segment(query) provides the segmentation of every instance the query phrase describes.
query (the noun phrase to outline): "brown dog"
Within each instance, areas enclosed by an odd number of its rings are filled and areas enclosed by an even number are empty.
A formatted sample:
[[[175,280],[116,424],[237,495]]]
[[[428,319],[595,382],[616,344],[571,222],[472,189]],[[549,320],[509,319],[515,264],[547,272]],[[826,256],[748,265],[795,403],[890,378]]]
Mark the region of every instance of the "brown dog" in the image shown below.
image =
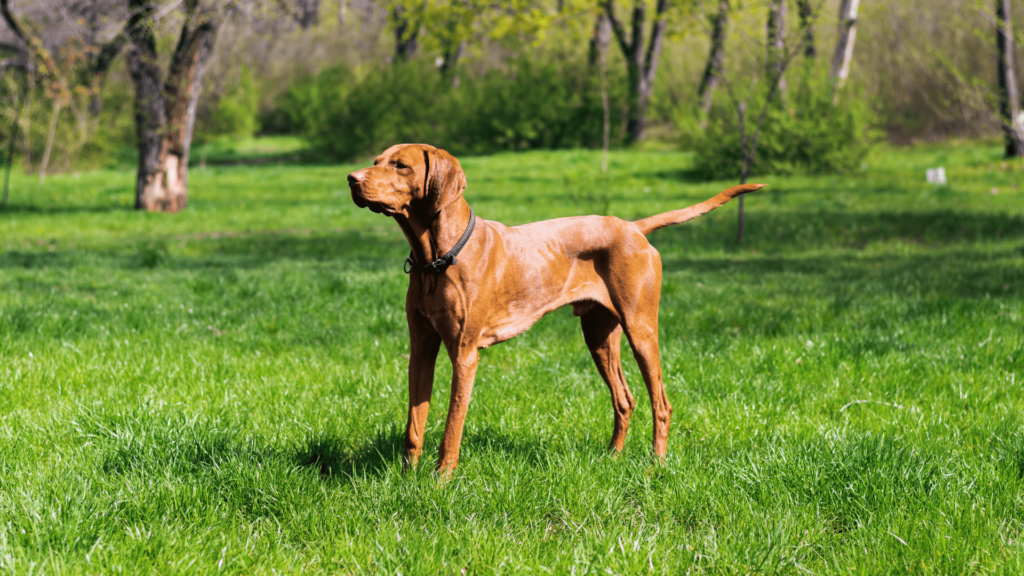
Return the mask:
[[[663,389],[658,342],[658,315],[662,272],[660,255],[645,237],[654,230],[692,219],[764,184],[735,186],[700,204],[629,223],[614,217],[588,216],[556,219],[509,228],[497,222],[476,219],[462,194],[467,182],[458,161],[444,150],[421,144],[405,144],[388,147],[371,166],[347,176],[355,205],[395,218],[413,249],[406,270],[411,272],[405,308],[410,332],[409,407],[405,447],[405,465],[415,467],[422,452],[424,431],[433,384],[435,360],[443,342],[453,365],[450,404],[436,470],[449,473],[457,465],[464,422],[478,365],[478,350],[509,339],[525,331],[545,314],[570,303],[581,320],[584,337],[599,371],[611,391],[615,421],[609,449],[621,451],[635,401],[625,381],[620,364],[620,339],[624,330],[642,374],[653,406],[653,454],[660,459],[665,456],[672,409]]]

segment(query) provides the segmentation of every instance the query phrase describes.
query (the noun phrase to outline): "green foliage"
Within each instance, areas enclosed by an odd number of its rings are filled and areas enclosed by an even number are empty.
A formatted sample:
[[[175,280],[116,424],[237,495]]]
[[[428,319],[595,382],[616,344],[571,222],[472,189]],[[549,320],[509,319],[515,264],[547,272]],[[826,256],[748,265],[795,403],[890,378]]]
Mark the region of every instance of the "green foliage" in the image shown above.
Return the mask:
[[[75,165],[81,168],[98,167],[117,167],[133,165],[137,162],[136,137],[136,128],[134,120],[134,89],[129,83],[109,82],[104,87],[101,94],[102,108],[98,117],[93,119],[95,129],[85,142],[78,156],[75,160]]]
[[[858,168],[879,136],[871,108],[862,95],[850,87],[840,92],[838,100],[833,104],[833,87],[824,73],[812,70],[792,71],[787,75],[791,86],[784,98],[773,102],[765,118],[758,143],[753,174],[788,174],[798,172],[821,173],[847,173]],[[743,142],[735,106],[724,89],[718,91],[704,136],[697,141],[697,172],[707,178],[728,178],[740,175],[743,158]],[[753,97],[746,115],[747,146],[752,144],[758,118],[764,105],[764,95]]]
[[[556,64],[521,59],[508,71],[491,71],[482,78],[464,83],[456,93],[454,100],[462,117],[448,137],[456,150],[477,153],[511,150],[600,147],[603,133],[603,115],[597,71],[581,65]],[[612,126],[619,126],[627,95],[621,74],[609,74],[608,85]],[[622,138],[619,130],[613,129],[613,137],[617,143]]]
[[[110,170],[52,177],[45,184],[15,172],[11,208],[0,220],[0,566],[5,573],[92,574],[465,574],[906,574],[1021,574],[1024,530],[1024,394],[1024,202],[1024,162],[1002,162],[1000,147],[970,144],[891,149],[867,157],[868,170],[847,176],[779,176],[762,192],[746,196],[750,232],[743,248],[732,247],[733,205],[651,236],[664,261],[659,328],[664,378],[674,410],[667,462],[657,467],[649,460],[651,413],[642,378],[623,338],[623,371],[637,401],[624,453],[613,459],[604,450],[612,428],[612,406],[569,309],[558,310],[506,344],[482,350],[456,478],[444,484],[430,474],[445,422],[451,372],[444,350],[438,359],[421,472],[402,474],[401,454],[407,406],[408,344],[404,307],[408,278],[400,269],[409,247],[393,220],[354,207],[343,181],[356,165],[216,167],[190,173],[190,208],[172,217],[128,210],[135,172]],[[682,183],[677,176],[693,164],[692,154],[614,151],[606,178],[580,185],[586,173],[598,174],[600,152],[557,151],[460,158],[470,181],[467,196],[479,215],[509,224],[602,211],[631,219],[685,206],[716,194],[728,183]],[[923,169],[945,164],[952,186],[941,190],[923,184]]]
[[[220,95],[214,108],[207,118],[197,118],[196,139],[203,140],[215,137],[243,138],[252,136],[260,130],[259,119],[260,91],[253,71],[247,66],[240,66],[236,82],[232,83],[226,91]]]
[[[288,125],[306,135],[316,147],[342,159],[375,153],[396,142],[430,142],[456,153],[488,153],[497,151],[601,146],[603,114],[596,72],[581,64],[549,64],[521,59],[511,64],[509,70],[493,70],[480,77],[463,80],[456,89],[435,70],[419,61],[387,67],[361,78],[345,68],[332,69],[298,83],[283,94],[278,105],[288,119]],[[608,80],[613,126],[619,125],[626,96],[624,86],[613,73]],[[619,138],[618,130],[612,130],[615,143]]]

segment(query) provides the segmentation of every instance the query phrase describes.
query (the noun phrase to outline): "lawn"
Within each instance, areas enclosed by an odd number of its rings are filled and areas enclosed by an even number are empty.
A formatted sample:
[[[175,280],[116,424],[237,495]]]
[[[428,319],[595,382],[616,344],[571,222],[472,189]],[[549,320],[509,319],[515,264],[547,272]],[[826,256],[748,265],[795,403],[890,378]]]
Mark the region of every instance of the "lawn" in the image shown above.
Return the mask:
[[[405,241],[393,221],[353,206],[344,179],[353,166],[235,165],[192,170],[190,206],[181,215],[141,214],[132,210],[133,172],[99,171],[36,180],[15,173],[10,209],[0,212],[0,568],[9,573],[679,574],[688,573],[943,574],[1024,573],[1024,188],[1024,163],[1002,163],[997,145],[963,142],[879,150],[852,176],[763,176],[771,186],[747,198],[747,241],[735,245],[736,205],[651,236],[664,261],[660,340],[666,386],[675,410],[666,464],[650,462],[651,406],[631,355],[624,350],[624,371],[639,404],[621,457],[607,455],[613,408],[569,309],[558,310],[516,339],[482,352],[457,474],[447,483],[431,474],[447,408],[450,366],[441,353],[421,470],[403,475],[401,457],[406,408]],[[464,159],[468,199],[479,216],[513,225],[557,216],[604,213],[632,219],[693,204],[732,184],[691,178],[692,155],[678,152],[614,152],[606,179],[598,174],[599,152],[563,150]],[[945,165],[950,186],[927,185],[924,169]]]

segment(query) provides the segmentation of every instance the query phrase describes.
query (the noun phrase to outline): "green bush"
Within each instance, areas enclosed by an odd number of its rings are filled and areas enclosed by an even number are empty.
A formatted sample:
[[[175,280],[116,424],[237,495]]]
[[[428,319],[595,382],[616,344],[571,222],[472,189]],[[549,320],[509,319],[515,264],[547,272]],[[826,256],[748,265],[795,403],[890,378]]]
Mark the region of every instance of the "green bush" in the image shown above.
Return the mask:
[[[235,138],[250,137],[259,131],[259,110],[260,92],[253,72],[248,66],[241,66],[237,83],[232,84],[218,99],[216,105],[208,117],[200,117],[197,122],[197,140],[203,140],[220,136]]]
[[[759,140],[753,174],[806,172],[811,173],[844,173],[858,168],[872,145],[878,138],[874,116],[867,102],[856,92],[845,90],[834,104],[832,85],[824,73],[815,70],[804,70],[803,74],[789,73],[790,88],[784,101],[776,100],[767,113]],[[742,143],[735,105],[720,92],[708,120],[707,130],[698,142],[696,160],[697,172],[708,178],[732,178],[740,175],[742,162]],[[746,127],[749,138],[756,130],[756,123],[764,101],[749,107]]]
[[[455,132],[448,135],[453,147],[462,152],[480,153],[509,150],[601,147],[603,131],[603,111],[597,74],[587,66],[531,62],[524,59],[515,63],[511,72],[492,71],[479,79],[465,84],[457,92],[461,120]],[[627,97],[621,77],[609,74],[608,82],[612,126],[619,126]],[[615,144],[621,141],[621,130],[612,129],[612,137]]]
[[[476,78],[466,79],[456,88],[431,66],[418,62],[390,66],[361,78],[348,68],[336,68],[299,81],[278,99],[279,117],[285,119],[283,129],[303,134],[319,149],[341,159],[379,152],[391,144],[403,142],[428,142],[458,154],[546,148],[592,147],[601,146],[603,113],[596,74],[584,65],[555,65],[519,60],[507,70],[494,70]],[[619,126],[626,96],[619,78],[609,78],[612,125]],[[616,129],[612,136],[616,143],[620,135]]]

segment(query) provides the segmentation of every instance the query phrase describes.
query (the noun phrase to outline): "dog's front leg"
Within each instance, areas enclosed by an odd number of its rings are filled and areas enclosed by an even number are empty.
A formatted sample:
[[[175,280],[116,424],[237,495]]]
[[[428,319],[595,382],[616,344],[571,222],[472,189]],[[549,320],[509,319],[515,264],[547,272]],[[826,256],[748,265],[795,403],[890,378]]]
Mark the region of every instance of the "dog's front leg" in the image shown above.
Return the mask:
[[[422,452],[425,428],[433,386],[435,362],[441,343],[441,339],[437,332],[427,319],[418,311],[407,308],[407,317],[410,333],[409,392],[409,407],[404,455],[404,464],[406,469],[415,469]]]
[[[437,471],[444,476],[450,475],[457,465],[462,437],[463,427],[469,404],[479,358],[478,349],[474,346],[461,348],[449,347],[449,353],[452,361],[453,371],[450,401],[445,430],[440,447]]]

